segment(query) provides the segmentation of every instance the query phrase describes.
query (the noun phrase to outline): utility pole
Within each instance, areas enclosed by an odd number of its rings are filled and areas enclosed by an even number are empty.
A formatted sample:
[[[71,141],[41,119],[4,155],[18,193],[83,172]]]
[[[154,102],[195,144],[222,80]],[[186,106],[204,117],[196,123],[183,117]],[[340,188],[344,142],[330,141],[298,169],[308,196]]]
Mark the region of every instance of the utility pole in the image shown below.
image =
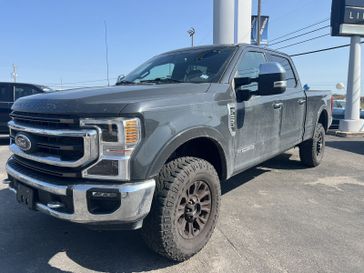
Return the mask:
[[[257,21],[258,19],[257,26],[257,45],[260,46],[261,44],[261,0],[258,0],[258,16]]]
[[[187,32],[191,38],[191,46],[194,47],[194,38],[195,32],[196,34],[195,28],[191,27]]]
[[[106,20],[104,20],[104,24],[105,44],[105,54],[106,68],[107,78],[108,86],[110,86],[109,71],[109,57],[108,42],[108,38],[107,25]]]
[[[14,82],[15,82],[17,81],[17,77],[16,66],[14,63],[12,66],[13,68],[13,72],[12,70],[11,76]]]

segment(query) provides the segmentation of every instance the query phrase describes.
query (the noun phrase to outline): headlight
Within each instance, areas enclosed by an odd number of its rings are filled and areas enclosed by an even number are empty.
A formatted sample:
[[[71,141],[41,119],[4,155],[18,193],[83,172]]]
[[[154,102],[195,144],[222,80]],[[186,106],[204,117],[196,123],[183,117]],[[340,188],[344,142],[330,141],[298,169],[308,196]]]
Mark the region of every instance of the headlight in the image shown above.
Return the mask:
[[[92,127],[97,129],[99,133],[99,158],[97,162],[86,169],[82,171],[82,176],[86,178],[116,180],[130,180],[130,157],[138,144],[139,144],[141,136],[141,129],[140,120],[137,118],[129,118],[91,119],[87,118],[85,119],[81,119],[80,123],[81,127]]]

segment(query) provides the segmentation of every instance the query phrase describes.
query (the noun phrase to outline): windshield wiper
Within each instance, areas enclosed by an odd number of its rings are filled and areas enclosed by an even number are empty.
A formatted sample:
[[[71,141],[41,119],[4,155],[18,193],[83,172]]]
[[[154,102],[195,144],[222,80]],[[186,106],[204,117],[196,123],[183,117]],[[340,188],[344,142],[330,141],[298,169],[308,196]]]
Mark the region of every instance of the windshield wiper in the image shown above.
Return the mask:
[[[145,80],[139,81],[142,83],[164,83],[162,82],[169,83],[182,83],[184,82],[176,79],[170,78],[154,78],[156,79]]]
[[[116,83],[116,85],[133,85],[138,84],[132,81],[123,80],[121,81]]]

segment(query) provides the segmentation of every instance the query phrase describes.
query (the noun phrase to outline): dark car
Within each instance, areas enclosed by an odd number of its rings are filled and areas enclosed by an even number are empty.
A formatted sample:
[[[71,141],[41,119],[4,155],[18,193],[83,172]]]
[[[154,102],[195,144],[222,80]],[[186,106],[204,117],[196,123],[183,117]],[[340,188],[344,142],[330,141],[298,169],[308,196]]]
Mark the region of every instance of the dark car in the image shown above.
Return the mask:
[[[45,86],[31,84],[23,83],[18,83],[0,82],[0,134],[4,133],[7,134],[8,132],[8,128],[7,124],[10,119],[9,115],[11,111],[11,108],[15,100],[19,98],[40,93],[51,91],[51,89]]]
[[[340,120],[343,120],[345,117],[345,111],[346,101],[344,100],[334,100],[333,107],[333,121],[331,126],[330,129],[337,129],[339,128]],[[364,110],[361,110],[360,113],[360,118],[363,119],[364,119]]]

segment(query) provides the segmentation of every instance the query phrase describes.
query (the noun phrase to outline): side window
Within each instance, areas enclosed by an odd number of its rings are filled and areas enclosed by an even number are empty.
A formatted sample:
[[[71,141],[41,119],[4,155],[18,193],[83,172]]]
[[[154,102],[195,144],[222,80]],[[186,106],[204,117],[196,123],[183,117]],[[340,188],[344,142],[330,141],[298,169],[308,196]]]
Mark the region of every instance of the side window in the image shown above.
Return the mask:
[[[35,94],[40,93],[40,91],[35,88],[31,86],[25,85],[17,85],[19,86],[15,86],[15,100],[19,99],[19,98]]]
[[[286,70],[287,82],[287,87],[290,88],[295,88],[297,85],[297,81],[290,62],[287,58],[281,57],[282,56],[271,55],[270,57],[270,61],[273,62],[277,62],[281,64],[284,68]]]
[[[247,77],[254,78],[258,76],[259,74],[259,69],[260,65],[266,63],[265,55],[263,53],[257,52],[246,52],[242,57],[238,64],[237,73],[239,77]],[[242,88],[247,89],[253,92],[257,91],[258,85],[257,83],[253,83],[248,85],[242,87]]]
[[[11,86],[9,85],[0,85],[0,102],[13,102],[13,91]]]
[[[266,60],[264,54],[259,52],[246,52],[248,53],[244,54],[238,65],[238,72],[239,76],[246,77],[254,77],[258,76],[259,72],[259,68],[261,64],[266,63]]]

